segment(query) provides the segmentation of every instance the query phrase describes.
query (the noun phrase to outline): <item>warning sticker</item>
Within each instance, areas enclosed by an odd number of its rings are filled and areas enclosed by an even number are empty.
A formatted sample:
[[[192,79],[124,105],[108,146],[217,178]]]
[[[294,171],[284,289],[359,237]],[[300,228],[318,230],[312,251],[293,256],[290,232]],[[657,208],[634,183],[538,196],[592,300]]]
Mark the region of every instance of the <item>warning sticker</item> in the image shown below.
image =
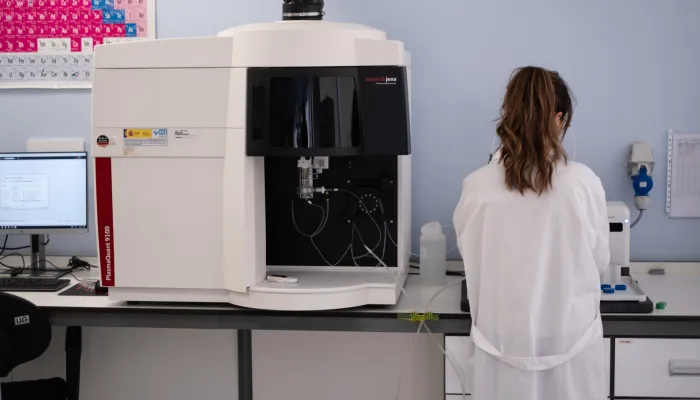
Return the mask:
[[[110,142],[109,138],[105,135],[100,135],[99,137],[98,135],[96,142],[98,146],[103,148],[109,145],[111,143]]]
[[[168,130],[159,128],[159,129],[128,128],[124,130],[124,145],[128,147],[139,146],[167,146],[168,138]]]

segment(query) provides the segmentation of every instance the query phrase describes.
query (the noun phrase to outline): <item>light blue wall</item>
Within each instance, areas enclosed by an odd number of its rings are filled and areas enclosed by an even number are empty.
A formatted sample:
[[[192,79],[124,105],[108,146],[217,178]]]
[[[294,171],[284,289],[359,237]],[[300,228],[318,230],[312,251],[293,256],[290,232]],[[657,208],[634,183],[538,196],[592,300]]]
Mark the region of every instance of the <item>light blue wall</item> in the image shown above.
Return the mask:
[[[632,234],[634,260],[700,261],[700,220],[669,220],[664,213],[665,157],[665,136],[668,128],[700,131],[700,0],[430,0],[327,0],[328,20],[358,22],[386,30],[391,38],[402,39],[413,54],[413,219],[415,240],[421,223],[431,220],[450,221],[464,175],[485,163],[495,130],[493,124],[510,70],[529,63],[556,69],[569,81],[578,99],[572,130],[577,134],[576,160],[586,163],[601,176],[609,198],[631,202],[632,191],[623,166],[629,143],[640,139],[653,145],[658,168],[655,172],[657,187],[652,194],[653,206]],[[0,150],[22,151],[27,137],[90,137],[90,94],[85,91],[1,91],[0,96]],[[159,0],[157,5],[158,37],[165,38],[212,35],[224,28],[245,23],[275,20],[280,16],[281,0]],[[49,253],[95,255],[95,242],[93,235],[77,237],[54,237]]]

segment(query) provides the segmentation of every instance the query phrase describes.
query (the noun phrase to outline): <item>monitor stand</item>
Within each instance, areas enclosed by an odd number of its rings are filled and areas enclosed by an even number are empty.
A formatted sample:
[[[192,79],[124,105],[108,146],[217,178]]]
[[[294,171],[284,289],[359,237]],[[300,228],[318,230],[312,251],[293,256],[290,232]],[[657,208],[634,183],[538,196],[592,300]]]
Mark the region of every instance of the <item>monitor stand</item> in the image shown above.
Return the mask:
[[[65,275],[65,271],[47,270],[46,266],[45,245],[46,235],[42,234],[34,234],[30,236],[31,244],[31,269],[28,275],[32,277],[53,278],[58,278]]]

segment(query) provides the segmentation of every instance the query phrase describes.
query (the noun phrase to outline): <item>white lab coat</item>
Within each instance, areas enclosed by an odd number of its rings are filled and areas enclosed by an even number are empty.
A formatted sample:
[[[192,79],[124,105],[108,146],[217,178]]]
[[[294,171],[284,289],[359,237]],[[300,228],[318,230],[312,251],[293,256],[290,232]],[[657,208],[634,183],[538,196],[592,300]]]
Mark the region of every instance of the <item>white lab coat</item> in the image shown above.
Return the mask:
[[[472,400],[604,400],[609,392],[605,387],[602,325],[599,313],[600,291],[600,274],[609,264],[609,228],[604,190],[598,177],[586,166],[572,162],[558,166],[553,179],[553,189],[539,197],[534,193],[519,194],[506,188],[503,167],[497,154],[490,164],[469,175],[464,181],[462,195],[453,217],[459,248],[464,261],[472,319]]]

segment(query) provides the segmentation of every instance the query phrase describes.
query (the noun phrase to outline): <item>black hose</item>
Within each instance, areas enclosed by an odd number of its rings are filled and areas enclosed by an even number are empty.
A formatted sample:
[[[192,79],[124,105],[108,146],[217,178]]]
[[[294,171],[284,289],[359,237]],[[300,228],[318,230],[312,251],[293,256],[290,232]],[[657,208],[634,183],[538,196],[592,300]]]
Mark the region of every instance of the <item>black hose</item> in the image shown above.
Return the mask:
[[[644,213],[644,210],[639,210],[639,213],[637,217],[634,222],[632,222],[631,226],[630,224],[630,228],[634,228],[640,221],[641,220]]]

